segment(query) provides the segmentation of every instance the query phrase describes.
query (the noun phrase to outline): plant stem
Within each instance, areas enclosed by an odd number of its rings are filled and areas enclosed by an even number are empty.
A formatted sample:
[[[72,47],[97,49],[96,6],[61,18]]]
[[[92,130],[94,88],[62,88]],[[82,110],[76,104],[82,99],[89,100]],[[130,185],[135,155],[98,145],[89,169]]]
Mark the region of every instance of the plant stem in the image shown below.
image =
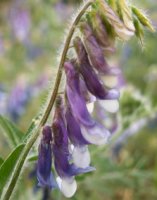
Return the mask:
[[[75,29],[81,18],[85,12],[88,8],[93,2],[92,0],[88,0],[82,8],[76,17],[70,29],[66,39],[61,58],[60,62],[56,79],[53,92],[52,93],[49,101],[44,112],[40,121],[37,126],[33,129],[31,136],[28,140],[19,159],[17,163],[16,168],[14,172],[7,190],[3,198],[3,200],[9,200],[15,187],[19,177],[21,171],[27,156],[30,150],[38,137],[40,133],[39,132],[46,122],[48,118],[56,99],[62,76],[62,73],[64,64],[71,40],[74,33]]]

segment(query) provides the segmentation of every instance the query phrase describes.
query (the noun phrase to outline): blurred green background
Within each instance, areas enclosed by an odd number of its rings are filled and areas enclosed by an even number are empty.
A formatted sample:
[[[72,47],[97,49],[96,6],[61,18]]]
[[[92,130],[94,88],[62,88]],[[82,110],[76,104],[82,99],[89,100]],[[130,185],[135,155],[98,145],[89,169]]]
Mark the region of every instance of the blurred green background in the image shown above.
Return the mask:
[[[142,48],[136,37],[132,39],[127,43],[117,43],[117,52],[114,58],[114,62],[121,67],[124,73],[124,78],[126,83],[125,88],[128,92],[121,97],[121,107],[119,117],[120,126],[125,127],[119,131],[119,135],[127,134],[128,126],[134,124],[138,127],[136,131],[131,132],[132,137],[116,137],[108,147],[92,147],[91,150],[92,163],[97,169],[94,173],[78,177],[78,189],[76,195],[71,199],[76,200],[146,200],[157,200],[157,117],[156,113],[157,99],[157,34],[145,31],[144,45]],[[81,1],[67,0],[1,0],[0,3],[0,114],[5,116],[18,125],[23,132],[26,131],[33,117],[36,115],[46,98],[47,90],[50,78],[55,78],[57,67],[56,63],[58,52],[63,42],[65,30],[72,15],[76,10]],[[41,200],[43,197],[43,191],[35,192],[34,186],[36,181],[28,177],[36,164],[28,162],[13,198],[18,200],[33,199]],[[152,20],[155,27],[157,24],[157,4],[156,0],[141,0],[137,2],[134,0],[133,3],[146,11]],[[7,156],[11,149],[8,142],[1,132],[0,135],[0,155],[4,158]],[[48,199],[53,200],[63,200],[64,198],[59,191],[53,191]],[[134,93],[140,93],[138,100],[134,97]],[[147,118],[141,126],[140,119]],[[150,106],[149,115],[145,107]],[[154,116],[148,117],[152,114]]]

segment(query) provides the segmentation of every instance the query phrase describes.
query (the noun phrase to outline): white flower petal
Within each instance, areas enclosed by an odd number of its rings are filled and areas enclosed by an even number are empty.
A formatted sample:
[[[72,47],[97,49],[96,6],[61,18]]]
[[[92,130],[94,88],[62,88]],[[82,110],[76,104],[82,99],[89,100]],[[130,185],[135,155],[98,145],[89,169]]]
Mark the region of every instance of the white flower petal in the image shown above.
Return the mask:
[[[119,109],[119,101],[117,100],[102,100],[104,101],[100,100],[99,102],[102,107],[107,111],[111,113],[116,113]]]
[[[75,193],[77,189],[77,185],[76,181],[73,177],[64,179],[62,179],[59,177],[58,176],[56,180],[59,187],[59,188],[63,194],[66,198],[71,198]]]
[[[60,190],[61,187],[62,179],[58,176],[56,179],[57,184]]]
[[[87,106],[88,112],[91,114],[93,112],[94,108],[94,103],[92,102],[93,103],[88,103]]]
[[[69,144],[69,151],[72,155],[72,153],[74,149],[74,145],[73,144]]]
[[[88,93],[89,95],[89,103],[94,103],[96,101],[96,97],[90,93]]]
[[[93,144],[98,145],[106,144],[110,136],[110,132],[103,126],[99,124],[94,125],[96,126],[90,127],[81,126],[81,131],[84,138],[89,142]]]
[[[120,28],[116,27],[115,26],[115,30],[119,38],[126,41],[129,40],[133,35],[134,37],[135,32],[126,28],[122,27],[124,28],[120,27],[122,28],[118,27]]]
[[[110,88],[113,88],[117,86],[118,84],[118,80],[117,76],[109,75],[104,76],[102,78],[102,82],[103,80],[104,85]]]
[[[82,146],[80,147],[74,147],[73,153],[72,155],[74,163],[77,167],[84,168],[88,167],[90,164],[90,154],[87,146]]]

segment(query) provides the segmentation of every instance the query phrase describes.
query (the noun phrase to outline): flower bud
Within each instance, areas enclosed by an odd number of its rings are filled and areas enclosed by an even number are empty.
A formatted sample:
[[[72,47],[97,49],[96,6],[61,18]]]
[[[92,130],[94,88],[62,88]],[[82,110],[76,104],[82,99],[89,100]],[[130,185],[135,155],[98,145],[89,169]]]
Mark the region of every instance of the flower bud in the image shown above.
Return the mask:
[[[117,2],[118,6],[118,10],[120,13],[122,19],[126,27],[130,30],[134,32],[135,32],[135,27],[134,27],[132,15],[131,10],[128,5],[127,6],[126,0],[120,0],[118,1]]]
[[[98,7],[101,13],[113,27],[115,32],[119,38],[123,40],[127,40],[134,35],[134,31],[127,28],[119,18],[118,16],[107,3],[103,0],[99,0],[98,3]]]
[[[97,12],[93,12],[91,13],[90,14],[90,19],[94,33],[94,35],[95,35],[98,42],[102,48],[105,48],[110,47],[110,50],[111,48],[113,53],[114,51],[113,45],[114,43],[114,39],[110,37],[110,36],[107,31],[106,27],[104,25],[102,20],[100,16]]]
[[[83,22],[80,24],[80,28],[83,35],[84,42],[88,55],[93,67],[99,71],[99,72],[104,73],[108,73],[108,65],[104,57],[102,48],[101,48],[96,39],[93,33],[91,28],[87,22]]]
[[[155,31],[153,26],[152,25],[150,21],[144,14],[144,13],[135,7],[132,7],[132,10],[133,12],[136,16],[142,25],[148,27],[153,33]]]
[[[134,23],[135,29],[136,30],[135,33],[138,39],[139,37],[141,44],[143,44],[143,41],[144,33],[142,28],[141,25],[137,19],[134,19]]]
[[[100,99],[106,99],[108,96],[109,92],[104,86],[100,79],[90,64],[87,53],[83,44],[80,38],[78,37],[77,36],[74,40],[74,45],[77,55],[79,63],[79,70],[83,77],[87,87],[90,92],[96,97]]]

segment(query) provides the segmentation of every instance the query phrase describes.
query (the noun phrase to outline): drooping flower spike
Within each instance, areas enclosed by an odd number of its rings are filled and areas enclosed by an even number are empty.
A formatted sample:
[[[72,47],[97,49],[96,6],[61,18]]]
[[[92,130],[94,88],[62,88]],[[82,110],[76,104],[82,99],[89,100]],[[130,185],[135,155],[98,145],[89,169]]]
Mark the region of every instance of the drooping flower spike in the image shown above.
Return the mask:
[[[132,20],[132,14],[136,16],[139,24],[141,20],[145,20],[142,24],[150,28],[150,26],[145,17],[144,19],[137,9],[132,8],[132,13],[130,7],[122,0],[119,1],[119,7],[115,3],[114,9],[110,3],[103,0],[95,0],[85,17],[78,22],[78,18],[77,17],[74,26],[81,32],[70,38],[69,45],[71,45],[73,39],[73,47],[75,57],[72,60],[63,50],[63,61],[62,66],[65,72],[66,78],[66,82],[64,95],[64,99],[59,96],[56,100],[56,105],[53,118],[52,127],[48,126],[44,127],[43,134],[39,148],[39,154],[37,166],[37,175],[39,186],[46,188],[54,188],[58,187],[66,197],[71,197],[75,194],[77,187],[75,176],[95,170],[90,165],[90,156],[88,146],[92,144],[99,145],[106,144],[114,131],[118,128],[118,124],[114,114],[113,120],[114,119],[113,123],[107,123],[111,126],[106,127],[107,117],[112,115],[118,111],[119,107],[119,102],[118,102],[120,95],[119,91],[118,78],[120,71],[118,68],[109,66],[107,58],[107,55],[115,52],[115,42],[117,37],[123,40],[128,40],[137,30],[136,26],[134,27]],[[52,159],[53,157],[55,171],[59,175],[56,179],[57,185],[51,171]],[[61,79],[61,73],[59,73],[59,77],[57,80]],[[70,33],[74,32],[73,26]],[[68,39],[65,44],[68,45]],[[89,102],[91,107],[89,108]]]

